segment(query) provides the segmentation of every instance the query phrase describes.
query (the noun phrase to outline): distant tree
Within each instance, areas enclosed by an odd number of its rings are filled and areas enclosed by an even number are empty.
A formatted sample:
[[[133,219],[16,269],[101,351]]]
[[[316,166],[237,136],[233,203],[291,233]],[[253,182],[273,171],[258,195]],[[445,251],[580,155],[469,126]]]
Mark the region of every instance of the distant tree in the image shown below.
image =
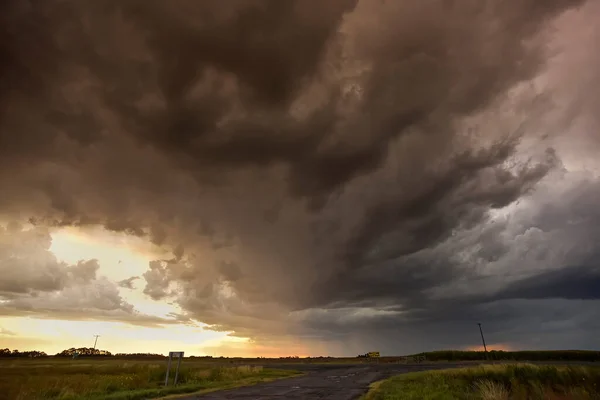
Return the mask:
[[[109,357],[113,355],[109,351],[91,348],[82,347],[84,348],[70,348],[62,351],[54,356],[59,357],[72,357],[76,354],[79,356],[87,356],[85,357],[94,356],[100,356]]]
[[[28,351],[20,352],[19,350],[15,349],[11,351],[10,349],[6,348],[4,349],[0,349],[0,357],[20,358],[25,357],[31,358],[44,357],[48,355],[44,352],[40,351],[33,350],[35,351]]]

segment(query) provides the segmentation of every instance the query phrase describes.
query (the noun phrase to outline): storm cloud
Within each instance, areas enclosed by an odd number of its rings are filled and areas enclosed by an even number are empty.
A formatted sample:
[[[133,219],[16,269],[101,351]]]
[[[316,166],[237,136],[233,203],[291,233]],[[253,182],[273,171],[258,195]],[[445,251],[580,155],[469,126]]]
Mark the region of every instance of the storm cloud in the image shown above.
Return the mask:
[[[0,219],[32,223],[37,229],[5,228],[3,237],[52,232],[66,226],[95,226],[142,237],[171,252],[168,258],[152,261],[139,284],[150,299],[178,303],[185,317],[203,322],[215,329],[273,344],[298,339],[338,354],[362,352],[366,345],[391,353],[473,345],[473,324],[483,321],[495,341],[523,347],[589,347],[600,330],[597,320],[599,198],[597,93],[600,58],[593,48],[600,31],[594,24],[600,10],[593,0],[451,1],[302,0],[172,1],[12,1],[0,5],[2,37],[0,44]],[[137,318],[131,305],[121,302],[118,287],[132,289],[135,277],[116,283],[97,278],[93,260],[72,266],[59,265],[48,251],[49,233],[34,240],[10,245],[38,249],[21,258],[1,254],[3,308],[32,312],[50,307],[68,314],[67,299],[79,299],[79,305]],[[94,300],[71,284],[94,285],[105,294]],[[62,293],[45,302],[31,293]],[[546,323],[549,327],[538,343],[532,340]]]

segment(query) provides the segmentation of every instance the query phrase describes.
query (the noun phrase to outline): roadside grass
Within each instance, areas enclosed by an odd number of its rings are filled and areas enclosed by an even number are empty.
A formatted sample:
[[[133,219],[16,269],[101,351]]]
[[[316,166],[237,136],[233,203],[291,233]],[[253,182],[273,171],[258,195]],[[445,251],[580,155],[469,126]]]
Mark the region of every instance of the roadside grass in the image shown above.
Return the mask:
[[[297,371],[270,369],[259,366],[209,366],[199,363],[182,363],[179,373],[177,386],[173,386],[174,366],[170,370],[170,386],[164,387],[166,367],[165,363],[149,362],[129,362],[74,360],[67,362],[62,360],[57,362],[50,361],[40,362],[25,360],[0,363],[0,400],[33,400],[44,399],[67,400],[131,400],[155,398],[169,395],[217,390],[249,385],[299,375]]]
[[[404,374],[373,384],[370,391],[364,396],[362,400],[450,400],[454,399],[477,400],[600,400],[600,367],[564,366],[541,366],[526,364],[514,364],[512,365],[489,365],[470,368],[451,369],[438,371],[430,371]]]

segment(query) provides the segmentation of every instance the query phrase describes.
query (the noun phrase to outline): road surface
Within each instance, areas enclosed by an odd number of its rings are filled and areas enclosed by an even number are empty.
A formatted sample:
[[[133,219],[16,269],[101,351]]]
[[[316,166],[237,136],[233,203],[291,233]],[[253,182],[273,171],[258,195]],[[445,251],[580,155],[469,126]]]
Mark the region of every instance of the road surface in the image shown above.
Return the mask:
[[[465,365],[463,364],[436,364],[404,365],[396,364],[318,365],[269,365],[269,368],[287,368],[306,372],[306,375],[240,388],[209,393],[202,395],[192,395],[178,399],[187,400],[266,400],[272,399],[283,400],[287,399],[310,400],[316,399],[341,400],[349,400],[356,399],[368,391],[370,383],[401,373],[413,372],[426,370],[450,368]]]

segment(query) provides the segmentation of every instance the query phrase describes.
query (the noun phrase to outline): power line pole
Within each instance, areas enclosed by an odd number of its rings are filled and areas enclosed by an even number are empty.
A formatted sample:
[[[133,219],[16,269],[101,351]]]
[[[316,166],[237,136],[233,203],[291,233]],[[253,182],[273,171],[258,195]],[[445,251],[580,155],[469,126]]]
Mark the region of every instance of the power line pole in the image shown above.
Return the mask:
[[[482,330],[481,323],[478,323],[479,328],[483,344],[484,348],[484,350],[487,354],[487,349],[484,337]]]
[[[94,349],[95,351],[96,347],[96,346],[98,338],[100,335],[94,335],[95,339],[93,350]]]

